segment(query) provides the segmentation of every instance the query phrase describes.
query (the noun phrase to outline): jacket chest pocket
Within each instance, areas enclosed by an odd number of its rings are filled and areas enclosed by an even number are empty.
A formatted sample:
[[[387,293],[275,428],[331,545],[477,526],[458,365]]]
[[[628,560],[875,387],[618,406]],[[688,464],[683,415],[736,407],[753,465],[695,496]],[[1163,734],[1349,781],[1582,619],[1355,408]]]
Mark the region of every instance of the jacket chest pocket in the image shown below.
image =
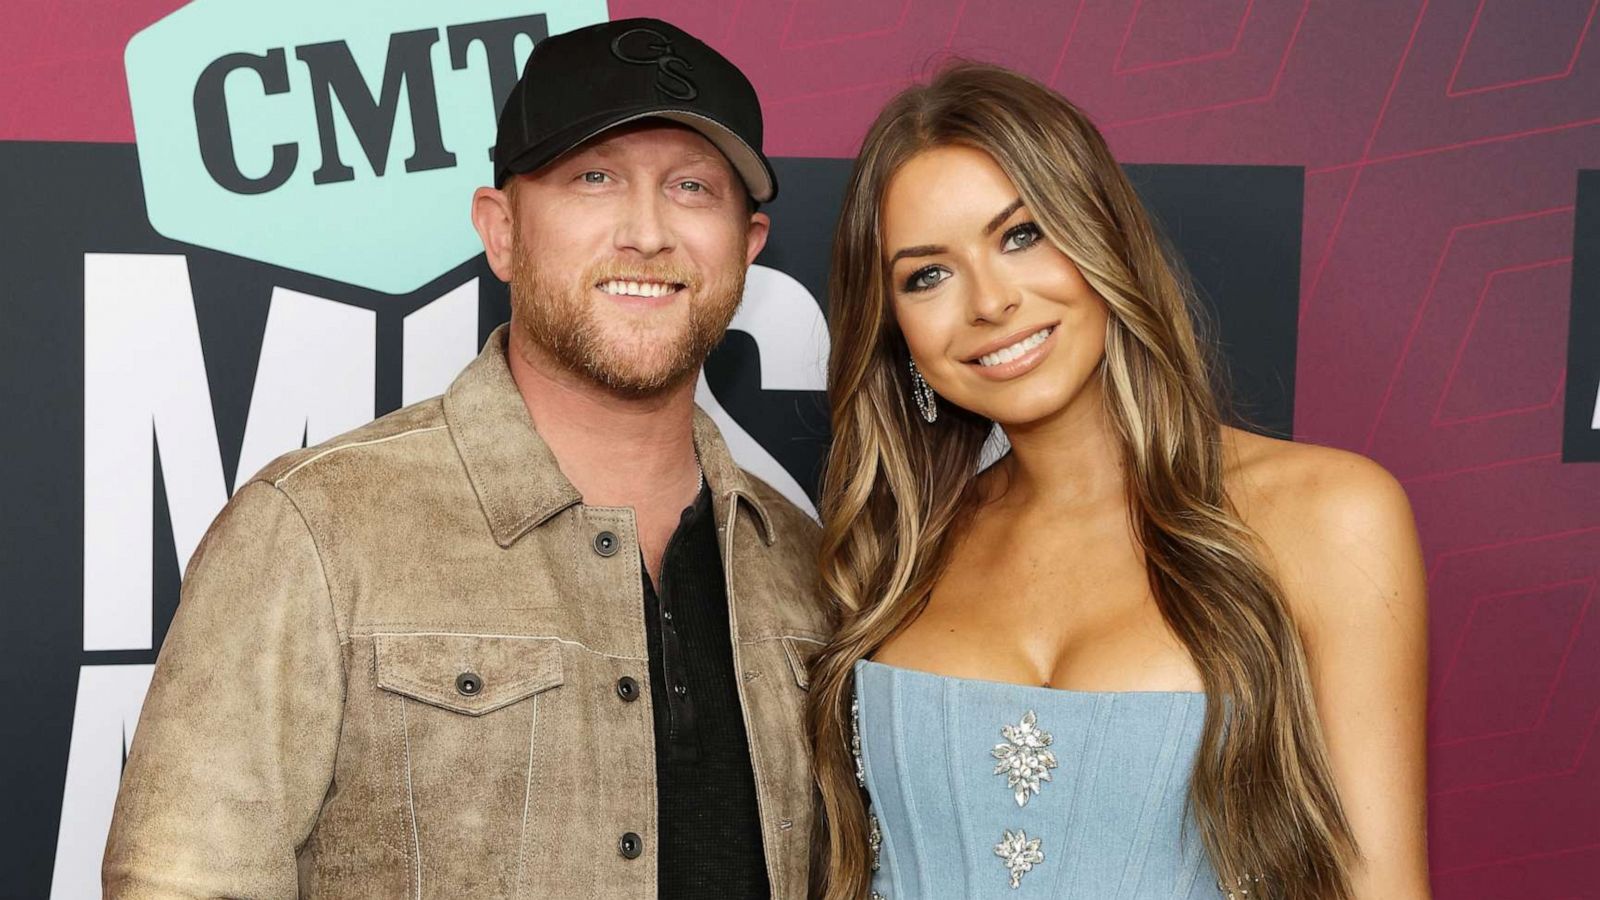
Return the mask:
[[[560,642],[554,639],[456,634],[401,634],[375,636],[377,687],[438,708],[471,717],[482,717],[564,683]]]
[[[458,886],[474,896],[503,894],[514,886],[528,808],[537,798],[539,782],[564,715],[558,689],[563,683],[562,643],[554,639],[462,634],[384,634],[375,636],[375,685],[388,696],[392,789],[400,804],[395,843],[406,845],[414,865],[439,875],[440,883]]]

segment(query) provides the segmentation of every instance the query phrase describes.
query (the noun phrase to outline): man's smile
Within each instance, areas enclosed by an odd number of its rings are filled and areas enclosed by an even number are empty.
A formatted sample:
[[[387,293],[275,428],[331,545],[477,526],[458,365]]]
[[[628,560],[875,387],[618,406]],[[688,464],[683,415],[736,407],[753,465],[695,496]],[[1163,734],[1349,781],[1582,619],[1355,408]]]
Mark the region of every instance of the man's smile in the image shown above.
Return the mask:
[[[649,298],[660,298],[681,290],[686,286],[678,282],[643,280],[608,280],[595,285],[608,295]]]

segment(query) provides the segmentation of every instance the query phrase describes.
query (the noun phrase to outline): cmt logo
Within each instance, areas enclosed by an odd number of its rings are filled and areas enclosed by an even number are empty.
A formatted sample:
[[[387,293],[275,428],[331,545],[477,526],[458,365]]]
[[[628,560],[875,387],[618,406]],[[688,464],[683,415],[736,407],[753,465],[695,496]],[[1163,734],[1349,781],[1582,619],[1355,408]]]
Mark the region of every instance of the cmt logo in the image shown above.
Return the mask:
[[[322,162],[312,176],[316,185],[351,180],[356,173],[341,160],[333,107],[337,103],[357,138],[374,175],[384,175],[403,89],[407,95],[414,151],[404,162],[407,173],[455,166],[457,157],[444,146],[430,52],[441,34],[435,29],[424,29],[390,35],[381,78],[381,95],[374,98],[346,40],[301,45],[293,49],[295,58],[304,64],[310,81]],[[270,169],[258,178],[240,171],[235,154],[225,87],[229,75],[246,69],[258,74],[265,96],[290,92],[285,49],[275,47],[264,54],[230,53],[215,60],[202,71],[194,89],[195,122],[201,157],[207,172],[218,185],[241,194],[263,193],[281,187],[295,172],[300,147],[292,142],[273,145]],[[495,111],[501,108],[520,71],[513,49],[518,36],[537,42],[546,36],[546,16],[537,15],[444,28],[452,70],[467,67],[467,52],[473,44],[481,44],[488,66]]]
[[[1600,462],[1600,169],[1578,172],[1574,252],[1562,458],[1564,462]]]
[[[133,37],[124,54],[146,202],[152,227],[170,238],[388,293],[413,292],[480,250],[467,218],[470,191],[490,180],[496,116],[534,45],[548,35],[606,20],[605,0],[493,0],[473,4],[469,21],[438,21],[451,8],[370,0],[289,0],[271,5],[232,0],[197,0]]]

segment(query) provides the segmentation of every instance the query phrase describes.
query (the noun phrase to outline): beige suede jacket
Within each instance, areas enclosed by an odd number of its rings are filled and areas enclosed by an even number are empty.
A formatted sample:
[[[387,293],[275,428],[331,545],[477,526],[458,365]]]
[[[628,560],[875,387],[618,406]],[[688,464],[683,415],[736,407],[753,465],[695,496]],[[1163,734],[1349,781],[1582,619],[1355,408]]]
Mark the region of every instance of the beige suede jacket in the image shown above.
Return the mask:
[[[123,776],[103,867],[106,896],[121,898],[656,898],[656,812],[653,737],[639,554],[632,510],[585,506],[534,429],[507,367],[504,327],[442,397],[408,407],[323,445],[283,456],[238,491],[199,546],[185,575],[180,606],[161,652]],[[807,659],[828,633],[816,587],[816,526],[803,512],[735,465],[710,418],[697,412],[694,439],[712,492],[729,602],[734,659],[750,744],[769,879],[776,898],[804,898],[814,799],[802,721]]]

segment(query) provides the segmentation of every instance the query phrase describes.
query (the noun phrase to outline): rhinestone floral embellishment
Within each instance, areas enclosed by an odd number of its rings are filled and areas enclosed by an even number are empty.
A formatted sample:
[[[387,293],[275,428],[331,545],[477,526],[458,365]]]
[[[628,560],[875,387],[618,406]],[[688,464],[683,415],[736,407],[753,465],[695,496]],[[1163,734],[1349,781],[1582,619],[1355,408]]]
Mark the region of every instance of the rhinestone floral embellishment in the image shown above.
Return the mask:
[[[1260,891],[1253,891],[1252,888],[1258,888],[1265,879],[1261,874],[1246,874],[1238,877],[1231,887],[1220,879],[1217,883],[1218,891],[1223,894],[1227,900],[1242,900],[1258,895]]]
[[[1050,769],[1056,768],[1058,764],[1053,752],[1049,748],[1053,742],[1052,735],[1038,728],[1034,711],[1028,710],[1018,725],[1006,725],[1001,729],[1005,742],[997,744],[991,752],[998,761],[992,774],[1007,776],[1008,787],[1012,789],[1018,807],[1025,807],[1031,795],[1039,793],[1042,781],[1051,781]]]
[[[854,759],[856,780],[862,788],[866,788],[866,783],[860,745],[859,716],[859,698],[852,694],[851,715],[851,748]],[[868,815],[871,870],[875,872],[879,870],[882,841],[882,834],[878,819],[869,809]],[[874,893],[873,898],[880,896]]]
[[[1014,889],[1019,888],[1022,876],[1044,860],[1044,856],[1040,849],[1041,840],[1037,838],[1029,840],[1024,830],[1020,829],[1015,832],[1006,830],[1002,839],[994,848],[995,854],[1000,857],[1010,874],[1010,886]]]
[[[862,758],[859,723],[859,698],[853,694],[851,708],[851,748],[854,760],[855,777],[860,787],[865,788],[866,783]]]
[[[871,865],[871,871],[877,872],[880,868],[880,861],[882,842],[882,834],[879,822],[875,814],[869,813],[868,817],[869,829],[869,842]]]

